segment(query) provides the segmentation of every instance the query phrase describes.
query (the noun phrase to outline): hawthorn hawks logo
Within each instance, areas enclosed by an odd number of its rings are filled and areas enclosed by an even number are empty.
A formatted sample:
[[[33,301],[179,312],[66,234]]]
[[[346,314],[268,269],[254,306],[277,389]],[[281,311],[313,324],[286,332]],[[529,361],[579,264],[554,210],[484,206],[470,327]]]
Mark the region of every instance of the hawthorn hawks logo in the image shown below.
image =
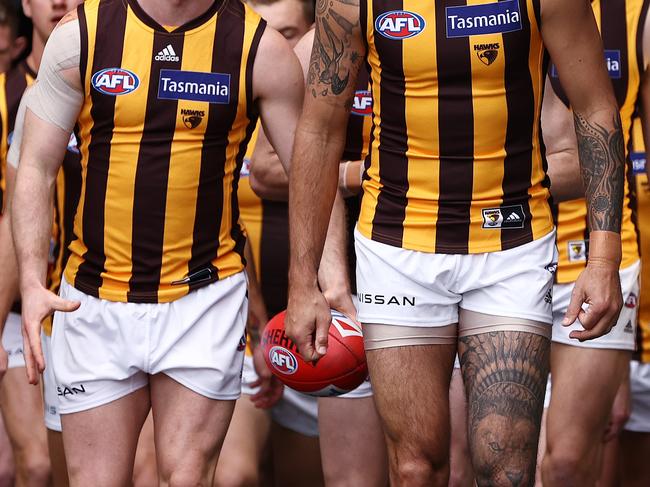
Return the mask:
[[[491,43],[489,44],[480,44],[474,45],[474,49],[477,55],[479,60],[488,66],[494,63],[498,56],[500,47],[500,43]]]

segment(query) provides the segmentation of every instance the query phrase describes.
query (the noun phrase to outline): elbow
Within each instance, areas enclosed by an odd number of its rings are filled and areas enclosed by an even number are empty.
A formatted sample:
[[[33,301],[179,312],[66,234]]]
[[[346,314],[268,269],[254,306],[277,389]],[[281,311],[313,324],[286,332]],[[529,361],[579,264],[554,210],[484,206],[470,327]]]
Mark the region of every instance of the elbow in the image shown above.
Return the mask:
[[[267,176],[269,174],[260,174],[252,171],[249,178],[251,188],[257,196],[263,199],[278,201],[288,201],[288,184],[280,184],[272,178]]]

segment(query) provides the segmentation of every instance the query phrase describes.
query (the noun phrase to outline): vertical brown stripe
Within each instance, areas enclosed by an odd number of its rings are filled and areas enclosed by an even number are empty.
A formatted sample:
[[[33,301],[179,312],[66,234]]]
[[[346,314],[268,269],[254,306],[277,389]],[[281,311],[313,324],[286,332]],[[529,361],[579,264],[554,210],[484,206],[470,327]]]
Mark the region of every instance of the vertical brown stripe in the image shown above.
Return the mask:
[[[157,293],[160,283],[166,213],[167,191],[171,151],[176,125],[178,101],[157,98],[161,69],[177,68],[179,63],[171,61],[156,61],[152,55],[149,89],[147,97],[146,110],[135,179],[132,230],[132,273],[129,283],[128,300],[136,293],[138,302],[157,302]],[[184,36],[166,34],[154,31],[153,53],[158,53],[170,44],[176,53],[183,53]]]
[[[378,196],[372,227],[372,239],[387,244],[401,246],[403,238],[403,227],[406,213],[408,184],[408,159],[406,154],[408,149],[405,98],[406,84],[403,65],[403,41],[393,40],[376,33],[374,37],[374,43],[381,63],[380,102],[381,115],[380,113],[379,171],[381,190]],[[385,12],[403,9],[403,1],[373,0],[373,14],[375,19]]]
[[[601,8],[601,36],[603,41],[604,49],[618,51],[620,54],[620,78],[615,78],[610,76],[618,104],[619,108],[623,106],[627,97],[629,77],[628,57],[629,59],[627,29],[626,6],[625,0],[601,0],[600,4]]]
[[[231,206],[232,210],[231,229],[231,237],[235,243],[234,251],[239,254],[243,262],[245,262],[244,251],[246,236],[240,224],[240,216],[238,199],[237,197],[238,193],[239,177],[245,155],[252,135],[256,127],[259,114],[253,95],[253,68],[259,45],[262,35],[266,27],[266,22],[261,20],[254,35],[249,49],[245,74],[246,78],[245,83],[246,88],[247,114],[249,121],[244,141],[240,144],[240,148],[237,156],[235,172],[232,183],[231,192]],[[243,42],[242,44],[242,54],[243,52]]]
[[[436,252],[447,253],[467,253],[469,248],[470,209],[472,198],[474,159],[474,123],[472,89],[472,74],[469,37],[446,38],[446,16],[445,7],[466,5],[466,0],[451,0],[447,2],[436,2],[436,29],[439,105],[439,117],[438,121],[440,161],[439,180],[439,213],[436,225]]]
[[[239,98],[240,68],[242,59],[244,32],[244,22],[243,5],[239,2],[230,3],[232,8],[224,9],[218,16],[213,51],[212,72],[230,74],[230,104],[210,104],[205,138],[202,150],[200,175],[193,235],[192,255],[189,264],[190,275],[206,268],[212,271],[212,280],[218,279],[217,273],[211,263],[216,257],[219,246],[219,236],[223,211],[223,181],[225,170],[228,135],[236,116],[237,108],[236,104]],[[190,283],[190,289],[196,288],[198,284]]]
[[[521,16],[522,30],[504,34],[503,39],[505,59],[505,82],[508,117],[505,145],[506,156],[504,162],[503,197],[503,206],[521,205],[525,218],[523,228],[513,228],[503,229],[501,233],[502,249],[506,250],[522,243],[533,239],[528,191],[530,186],[533,162],[533,131],[536,109],[533,85],[529,65],[531,27],[528,15],[527,0],[519,0]]]
[[[638,72],[641,74],[645,72],[644,45],[643,41],[645,25],[650,4],[650,0],[644,0],[642,6],[638,24],[637,28],[636,43],[636,54],[637,58]]]
[[[288,205],[284,202],[277,202],[262,200],[262,218],[260,252],[260,278],[262,292],[269,316],[274,316],[287,307],[289,252]]]
[[[85,14],[84,4],[82,3],[77,8],[80,31],[80,74],[81,84],[85,92],[85,83],[87,70],[88,54],[88,31],[87,20]]]
[[[27,87],[26,73],[19,66],[7,72],[6,83],[6,92],[7,108],[8,112],[7,116],[8,124],[8,134],[13,132],[17,113],[20,101]]]
[[[62,215],[63,219],[60,225],[64,235],[64,246],[62,250],[63,255],[61,269],[64,269],[70,256],[69,245],[76,237],[74,234],[74,221],[81,193],[82,182],[81,169],[81,158],[79,152],[68,151],[63,161],[63,170],[65,185],[64,206]]]
[[[98,91],[90,88],[91,108],[90,112],[93,123],[90,133],[91,139],[88,149],[88,158],[86,170],[84,209],[82,223],[84,242],[88,250],[83,256],[83,260],[76,275],[76,282],[80,283],[85,291],[97,297],[102,283],[102,275],[106,259],[104,250],[105,202],[110,159],[110,150],[114,126],[115,97],[102,94]],[[126,8],[121,2],[102,1],[99,6],[96,30],[96,38],[92,74],[107,68],[120,67],[122,56],[127,13]],[[82,35],[82,46],[88,41]]]
[[[366,117],[371,115],[356,114],[353,110],[348,118],[348,123],[346,135],[346,141],[343,156],[343,160],[360,160],[364,151],[364,125]],[[362,66],[358,74],[356,88],[356,92],[368,90],[368,72],[365,66]]]

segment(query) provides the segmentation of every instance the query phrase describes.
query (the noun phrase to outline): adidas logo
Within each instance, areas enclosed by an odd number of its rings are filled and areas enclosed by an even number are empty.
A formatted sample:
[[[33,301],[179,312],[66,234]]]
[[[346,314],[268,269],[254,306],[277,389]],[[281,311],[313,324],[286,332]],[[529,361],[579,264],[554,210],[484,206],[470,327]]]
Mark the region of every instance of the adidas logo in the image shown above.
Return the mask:
[[[157,61],[166,61],[177,62],[181,59],[175,52],[171,44],[169,44],[162,50],[153,58]]]
[[[519,222],[521,221],[521,217],[516,213],[514,212],[510,214],[506,220],[506,221],[511,222]]]
[[[628,321],[624,329],[624,332],[627,333],[633,333],[633,329],[631,321]]]

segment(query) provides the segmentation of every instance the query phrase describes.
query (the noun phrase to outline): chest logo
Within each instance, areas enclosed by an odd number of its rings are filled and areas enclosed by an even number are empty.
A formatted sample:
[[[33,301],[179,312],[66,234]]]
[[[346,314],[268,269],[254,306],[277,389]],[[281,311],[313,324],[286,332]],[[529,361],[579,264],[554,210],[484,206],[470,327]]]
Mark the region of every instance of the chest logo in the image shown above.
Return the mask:
[[[136,90],[140,83],[138,76],[134,73],[128,70],[120,68],[106,68],[94,74],[91,79],[91,83],[94,89],[104,94],[112,96],[117,96],[127,94]]]
[[[351,113],[358,116],[370,116],[372,113],[372,97],[370,91],[364,90],[360,90],[355,92]]]
[[[621,54],[620,50],[604,50],[606,65],[610,78],[615,79],[621,79]]]
[[[446,7],[446,26],[448,38],[468,37],[474,35],[481,35],[503,33],[517,31],[522,29],[519,0],[507,0],[498,2],[478,5]]]
[[[426,23],[423,17],[418,14],[409,11],[399,10],[386,12],[378,17],[375,22],[375,30],[384,37],[393,40],[401,40],[416,36],[424,30]]]
[[[497,58],[499,53],[500,45],[499,43],[492,43],[488,44],[480,44],[474,45],[474,49],[479,59],[483,63],[488,66],[492,64]]]
[[[212,73],[163,69],[160,73],[158,92],[158,99],[177,100],[187,100],[205,102],[216,104],[226,104],[230,103],[230,75],[221,73]]]
[[[181,109],[181,114],[184,125],[189,129],[193,129],[199,126],[205,116],[205,111],[199,110]]]

